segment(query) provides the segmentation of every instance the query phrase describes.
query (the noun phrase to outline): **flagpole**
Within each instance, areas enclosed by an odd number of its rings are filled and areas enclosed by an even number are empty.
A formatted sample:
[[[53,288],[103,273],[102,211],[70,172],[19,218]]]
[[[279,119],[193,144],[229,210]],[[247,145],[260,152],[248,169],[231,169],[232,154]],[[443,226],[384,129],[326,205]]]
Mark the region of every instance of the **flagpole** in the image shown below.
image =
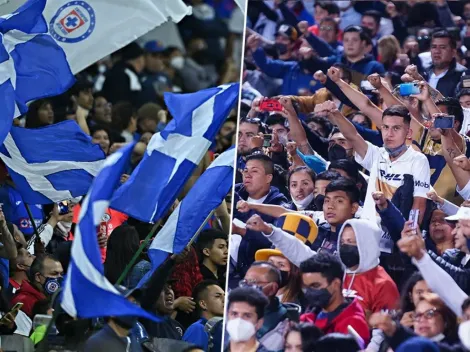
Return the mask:
[[[31,224],[33,228],[34,232],[36,235],[38,240],[40,239],[38,229],[34,220],[34,218],[30,209],[29,205],[26,203],[24,203],[26,209],[31,222]]]
[[[153,235],[160,224],[162,220],[159,220],[154,226],[141,245],[136,253],[126,267],[116,282],[116,285],[119,285],[126,277],[140,255],[145,247],[147,246],[148,242]],[[215,211],[217,209],[213,209],[208,215],[203,223],[199,228],[186,247],[190,246],[196,239]],[[174,258],[176,254],[172,254],[172,258]]]
[[[150,239],[155,233],[157,229],[160,225],[162,221],[161,218],[160,220],[156,222],[149,233],[144,240],[140,246],[138,250],[127,265],[122,273],[116,282],[116,285],[119,285],[126,277],[141,254],[143,250],[147,245]]]
[[[197,231],[193,236],[186,247],[186,248],[192,245],[192,243],[196,240],[198,236],[205,226],[209,220],[212,216],[216,209],[215,209],[211,211]],[[173,259],[177,254],[173,254],[171,258]]]

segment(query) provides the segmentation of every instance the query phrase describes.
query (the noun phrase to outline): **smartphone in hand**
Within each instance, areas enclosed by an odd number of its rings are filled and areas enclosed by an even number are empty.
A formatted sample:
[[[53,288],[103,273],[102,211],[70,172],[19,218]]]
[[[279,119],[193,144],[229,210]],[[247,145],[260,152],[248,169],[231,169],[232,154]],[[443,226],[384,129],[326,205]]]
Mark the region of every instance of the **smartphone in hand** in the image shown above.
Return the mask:
[[[418,227],[419,211],[419,209],[411,209],[410,212],[409,217],[409,221],[411,221],[410,228],[416,231]]]

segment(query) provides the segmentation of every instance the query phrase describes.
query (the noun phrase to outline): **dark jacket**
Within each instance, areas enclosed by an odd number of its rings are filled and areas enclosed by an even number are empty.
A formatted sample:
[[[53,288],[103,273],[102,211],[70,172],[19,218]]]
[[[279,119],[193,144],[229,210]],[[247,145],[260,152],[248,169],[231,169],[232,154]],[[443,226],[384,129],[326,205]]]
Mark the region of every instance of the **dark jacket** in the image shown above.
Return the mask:
[[[83,349],[88,352],[101,352],[105,351],[126,352],[130,351],[134,352],[138,352],[142,351],[141,345],[129,338],[122,338],[118,336],[110,326],[107,323],[100,331],[90,337],[87,341]]]
[[[451,263],[445,258],[447,257],[445,253],[441,256],[437,255],[436,253],[431,250],[427,250],[428,253],[435,263],[436,263],[450,275],[459,286],[465,293],[470,294],[470,269],[465,267],[458,266]]]
[[[155,270],[144,289],[140,301],[141,307],[146,310],[155,314],[155,308],[156,302],[166,283],[173,269],[175,262],[173,259],[168,259]],[[146,319],[142,319],[142,323],[147,331],[150,337],[163,338],[167,338],[177,340],[181,340],[183,333],[183,327],[175,320],[168,316],[163,316],[161,322],[156,322]]]
[[[257,250],[271,247],[271,242],[264,236],[258,232],[247,230],[240,244],[238,255],[237,270],[242,278],[250,266],[254,261],[254,257]],[[233,217],[238,219],[246,223],[256,212],[252,210],[246,213],[241,213],[235,208],[239,200],[247,200],[249,196],[242,183],[235,186],[235,197],[233,203],[235,207],[233,211]],[[266,199],[264,200],[263,204],[277,205],[281,205],[287,202],[286,198],[276,187],[271,187]],[[263,214],[259,214],[264,221],[268,223],[275,224],[276,219],[270,216]]]
[[[457,63],[455,57],[452,61],[447,73],[446,73],[444,77],[440,78],[436,87],[439,92],[445,97],[455,97],[457,93],[457,87],[460,81],[461,76],[467,68]],[[429,69],[425,71],[424,78],[429,82],[431,75],[432,75],[434,66],[432,64]]]
[[[154,90],[150,89],[145,85],[138,88],[131,85],[131,77],[134,77],[140,85],[140,76],[131,65],[123,62],[120,62],[113,67],[106,75],[105,81],[103,85],[102,93],[109,102],[114,104],[120,101],[130,101],[136,109],[138,108],[147,102],[156,101],[156,94]]]

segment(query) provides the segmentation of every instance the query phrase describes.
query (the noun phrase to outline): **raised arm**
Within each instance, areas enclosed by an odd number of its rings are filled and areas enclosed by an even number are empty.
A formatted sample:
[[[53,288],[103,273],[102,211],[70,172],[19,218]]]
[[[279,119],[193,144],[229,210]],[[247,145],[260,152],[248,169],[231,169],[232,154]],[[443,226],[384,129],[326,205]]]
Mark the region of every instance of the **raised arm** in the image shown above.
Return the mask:
[[[250,212],[248,211],[252,210],[275,218],[279,218],[283,214],[288,213],[293,211],[278,205],[273,205],[261,204],[249,203],[241,199],[237,204],[237,210],[242,213]]]
[[[353,124],[349,120],[345,118],[337,108],[335,103],[331,101],[328,101],[322,104],[318,104],[315,108],[316,113],[325,115],[331,120],[333,124],[337,125],[341,132],[347,140],[351,142],[353,148],[360,156],[362,158],[366,157],[368,147],[367,143],[363,138],[358,132]]]
[[[0,207],[0,240],[3,245],[0,249],[0,257],[8,259],[12,259],[16,258],[17,254],[17,250],[15,242],[13,236],[8,229],[4,214]]]
[[[328,71],[328,76],[332,81],[336,83],[346,96],[366,115],[367,115],[379,129],[382,124],[382,110],[372,103],[368,97],[361,92],[357,90],[352,87],[347,83],[340,78],[340,73],[338,68],[332,67]]]
[[[454,162],[454,159],[458,157],[466,159],[465,155],[460,156],[462,153],[449,130],[442,130],[441,137],[442,148],[442,152],[447,163],[452,172],[453,175],[457,182],[458,187],[463,190],[469,181],[470,183],[470,172],[460,167],[458,162]]]

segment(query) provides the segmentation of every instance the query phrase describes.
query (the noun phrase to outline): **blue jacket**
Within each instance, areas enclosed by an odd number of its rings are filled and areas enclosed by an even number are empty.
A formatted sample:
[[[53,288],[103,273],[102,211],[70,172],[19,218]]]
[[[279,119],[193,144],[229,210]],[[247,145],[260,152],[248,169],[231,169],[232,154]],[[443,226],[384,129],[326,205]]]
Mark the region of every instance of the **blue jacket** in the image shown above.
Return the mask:
[[[188,328],[183,336],[182,340],[193,344],[200,347],[205,351],[209,350],[208,349],[208,335],[205,331],[204,328],[207,321],[205,318],[202,318],[197,321],[188,327]]]
[[[254,257],[257,250],[267,248],[271,248],[272,244],[265,236],[258,232],[247,230],[241,241],[238,254],[237,270],[241,277],[243,277],[248,269],[254,261]],[[235,208],[239,200],[247,200],[249,196],[242,183],[235,186],[235,198],[233,202],[234,206],[233,217],[238,219],[246,223],[256,212],[252,210],[246,213],[241,213]],[[263,204],[280,205],[287,203],[286,197],[275,187],[272,186]],[[264,221],[268,223],[275,224],[276,219],[270,216],[263,214],[259,214]]]
[[[280,95],[299,95],[299,90],[306,89],[313,93],[314,92],[322,87],[317,81],[313,79],[313,73],[305,73],[301,68],[298,61],[289,61],[275,60],[267,58],[265,52],[262,48],[259,48],[253,52],[253,58],[257,66],[266,74],[271,77],[283,79]]]

